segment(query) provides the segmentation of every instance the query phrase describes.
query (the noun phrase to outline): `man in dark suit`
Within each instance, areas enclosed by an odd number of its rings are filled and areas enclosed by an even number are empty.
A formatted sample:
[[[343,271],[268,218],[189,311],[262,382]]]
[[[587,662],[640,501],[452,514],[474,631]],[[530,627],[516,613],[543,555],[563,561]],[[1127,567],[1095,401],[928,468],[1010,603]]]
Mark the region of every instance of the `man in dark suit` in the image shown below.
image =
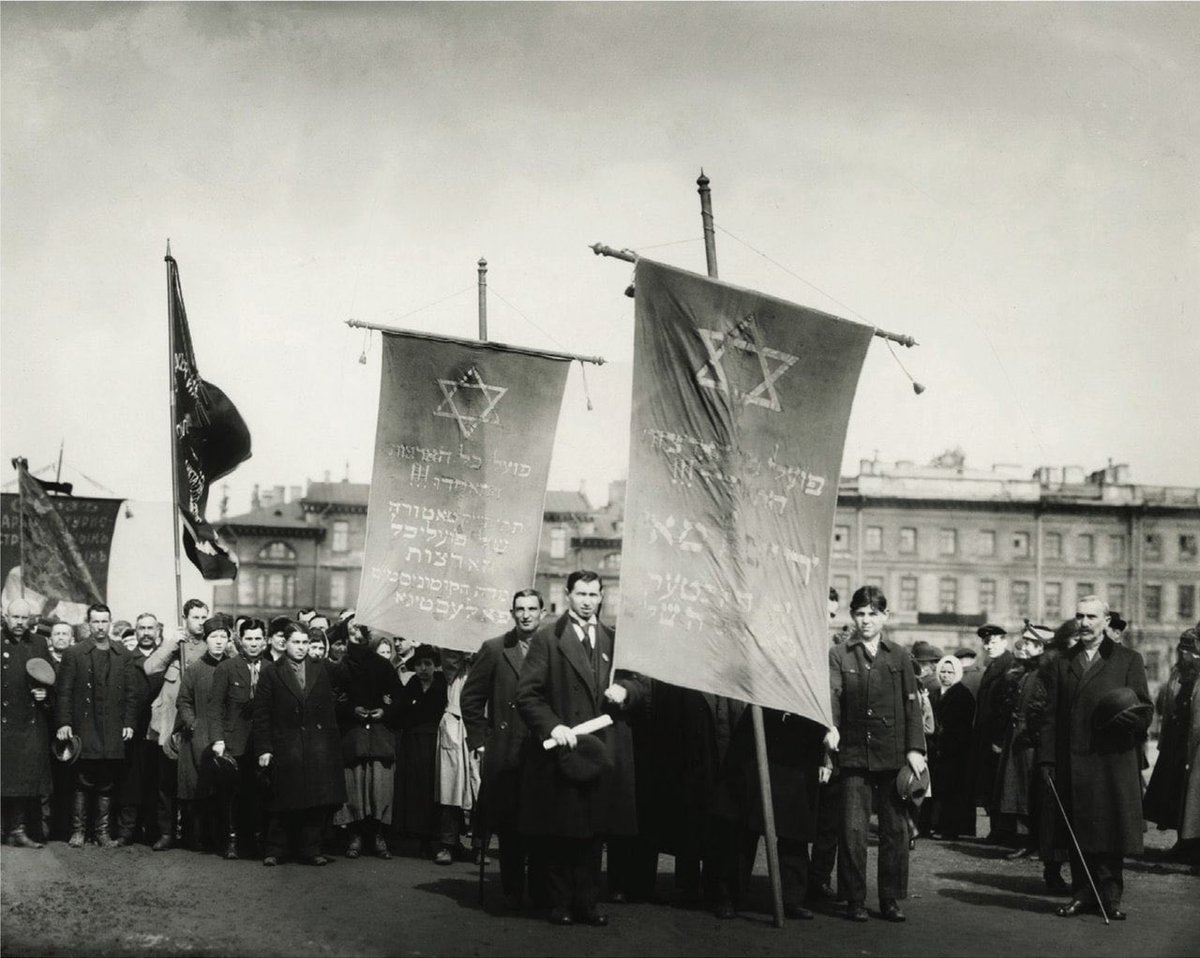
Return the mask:
[[[529,892],[535,901],[544,896],[545,875],[518,828],[521,764],[529,730],[516,711],[517,684],[532,636],[540,624],[544,609],[543,597],[534,589],[524,589],[514,594],[510,611],[515,624],[509,632],[482,643],[461,694],[460,703],[467,734],[468,749],[481,754],[482,785],[476,815],[477,826],[498,836],[501,880],[506,908],[520,908],[528,877]]]
[[[976,695],[977,700],[972,739],[972,777],[975,805],[987,809],[991,830],[987,840],[1007,844],[1012,836],[1006,834],[999,821],[998,806],[994,799],[995,783],[1004,741],[1012,716],[1005,711],[1000,701],[1000,693],[1004,684],[1001,680],[1014,664],[1014,656],[1010,650],[1007,632],[999,625],[987,624],[978,629],[977,634],[981,640],[988,658]]]
[[[31,680],[26,671],[26,663],[32,658],[49,658],[43,638],[35,645],[33,632],[28,625],[33,611],[24,599],[15,599],[7,608],[0,648],[2,652],[3,723],[0,735],[0,805],[3,809],[3,833],[6,840],[17,847],[39,848],[43,845],[28,835],[27,828],[35,828],[41,817],[42,798],[50,795],[52,783],[48,726],[46,716],[50,703],[46,687]]]
[[[291,846],[299,860],[311,865],[324,866],[330,860],[320,853],[322,827],[330,808],[346,802],[341,740],[335,709],[335,694],[326,663],[308,658],[308,634],[291,622],[284,628],[285,650],[283,659],[262,669],[253,705],[253,745],[261,768],[270,769],[272,784],[271,816],[263,865],[276,866]]]
[[[1094,878],[1105,911],[1112,920],[1126,919],[1121,907],[1123,891],[1123,857],[1143,851],[1143,827],[1140,764],[1140,746],[1154,714],[1141,655],[1105,636],[1109,620],[1108,605],[1094,595],[1078,601],[1076,613],[1079,641],[1056,660],[1045,677],[1047,697],[1038,758],[1044,774],[1052,781],[1083,853],[1082,862],[1071,846],[1072,901],[1058,909],[1059,916],[1071,917],[1097,907],[1085,865]],[[1127,698],[1128,706],[1113,710],[1108,706]]]
[[[238,644],[241,654],[228,657],[218,665],[214,674],[211,695],[212,704],[207,714],[213,754],[219,759],[226,756],[237,763],[236,773],[231,769],[219,779],[222,827],[226,836],[225,859],[238,859],[239,834],[244,846],[258,846],[265,830],[265,813],[257,771],[257,757],[251,746],[255,696],[263,669],[269,667],[264,655],[267,643],[265,622],[258,618],[245,618],[238,625]]]
[[[602,600],[602,582],[595,572],[575,571],[567,579],[568,612],[534,633],[518,682],[517,709],[531,732],[522,779],[520,822],[522,832],[541,840],[545,856],[552,923],[606,925],[609,919],[598,910],[602,839],[637,834],[632,736],[621,712],[636,705],[646,692],[642,679],[629,673],[615,679],[612,670],[614,636],[596,617]],[[572,727],[608,712],[615,723],[591,736],[577,736]],[[551,739],[556,746],[546,751],[541,745]]]

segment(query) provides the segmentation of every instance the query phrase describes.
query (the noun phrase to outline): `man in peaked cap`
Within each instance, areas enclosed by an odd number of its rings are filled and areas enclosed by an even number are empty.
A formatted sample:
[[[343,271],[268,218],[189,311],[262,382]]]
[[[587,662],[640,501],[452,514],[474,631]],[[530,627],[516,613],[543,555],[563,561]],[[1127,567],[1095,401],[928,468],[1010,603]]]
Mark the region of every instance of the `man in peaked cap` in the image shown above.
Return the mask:
[[[977,694],[977,704],[972,737],[972,778],[976,805],[987,809],[992,827],[989,841],[1001,841],[1004,837],[996,829],[997,812],[994,801],[994,787],[1005,735],[1012,716],[1001,707],[999,696],[1003,684],[1000,680],[1012,666],[1014,661],[1006,630],[999,625],[987,624],[976,630],[987,655],[987,663],[982,675]]]
[[[1106,913],[1111,920],[1122,920],[1123,856],[1143,852],[1142,786],[1140,772],[1140,746],[1153,713],[1141,654],[1113,641],[1105,632],[1110,620],[1108,606],[1096,596],[1085,596],[1077,604],[1078,643],[1054,661],[1044,677],[1047,697],[1038,758],[1043,774],[1053,785],[1073,828],[1083,858],[1071,847],[1072,900],[1057,910],[1060,917],[1071,917],[1093,909],[1098,905],[1088,877],[1089,870]],[[1104,720],[1104,705],[1117,695],[1132,698],[1134,707],[1115,712],[1111,721]]]

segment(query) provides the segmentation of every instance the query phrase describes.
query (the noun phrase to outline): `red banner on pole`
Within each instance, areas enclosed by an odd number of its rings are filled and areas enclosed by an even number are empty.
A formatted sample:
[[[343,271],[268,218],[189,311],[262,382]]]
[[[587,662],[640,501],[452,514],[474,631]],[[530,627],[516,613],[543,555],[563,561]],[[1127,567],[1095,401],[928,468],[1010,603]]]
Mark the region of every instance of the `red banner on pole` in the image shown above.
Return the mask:
[[[549,463],[568,369],[567,361],[502,350],[486,343],[472,345],[387,332],[384,342],[381,392],[362,581],[355,619],[360,623],[440,647],[471,651],[509,624],[512,593],[533,584]]]
[[[643,259],[637,265],[632,435],[618,627],[617,664],[672,683],[798,714],[830,726],[827,589],[830,543],[845,433],[856,386],[873,330],[830,315]]]

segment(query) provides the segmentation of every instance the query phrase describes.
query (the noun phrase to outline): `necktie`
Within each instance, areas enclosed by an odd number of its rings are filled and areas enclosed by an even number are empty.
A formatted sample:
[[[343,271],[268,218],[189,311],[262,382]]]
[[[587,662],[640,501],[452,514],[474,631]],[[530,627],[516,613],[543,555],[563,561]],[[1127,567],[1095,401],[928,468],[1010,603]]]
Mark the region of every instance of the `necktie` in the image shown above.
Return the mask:
[[[589,623],[580,622],[579,626],[582,633],[581,640],[590,653],[594,648],[594,637],[593,626]]]
[[[251,678],[251,693],[253,697],[255,695],[259,674],[259,667],[261,663],[257,661],[249,665]]]

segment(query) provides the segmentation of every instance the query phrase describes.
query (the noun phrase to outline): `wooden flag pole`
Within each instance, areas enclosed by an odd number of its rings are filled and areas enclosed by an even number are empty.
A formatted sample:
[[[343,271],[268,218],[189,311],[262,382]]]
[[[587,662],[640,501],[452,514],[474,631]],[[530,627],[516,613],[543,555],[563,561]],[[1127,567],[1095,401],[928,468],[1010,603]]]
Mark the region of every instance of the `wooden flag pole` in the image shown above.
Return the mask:
[[[487,280],[487,262],[485,258],[481,257],[478,262],[478,315],[479,341],[487,341],[487,304],[486,300]]]
[[[174,262],[168,239],[165,257],[167,272],[169,350],[168,377],[171,435],[170,443],[172,467],[172,512],[174,551],[174,567],[177,619],[182,625],[182,606],[181,561],[180,552],[181,544],[180,505],[178,501],[180,466],[178,459],[178,438],[176,434],[177,417],[175,387],[175,319],[172,308],[173,295],[171,266]]]
[[[762,811],[768,868],[772,891],[775,927],[782,927],[784,923],[783,902],[776,832],[763,718],[761,706],[750,704],[762,806]],[[701,203],[701,210],[705,242],[707,273],[712,278],[718,278],[714,229],[709,182],[702,169],[697,182]]]

